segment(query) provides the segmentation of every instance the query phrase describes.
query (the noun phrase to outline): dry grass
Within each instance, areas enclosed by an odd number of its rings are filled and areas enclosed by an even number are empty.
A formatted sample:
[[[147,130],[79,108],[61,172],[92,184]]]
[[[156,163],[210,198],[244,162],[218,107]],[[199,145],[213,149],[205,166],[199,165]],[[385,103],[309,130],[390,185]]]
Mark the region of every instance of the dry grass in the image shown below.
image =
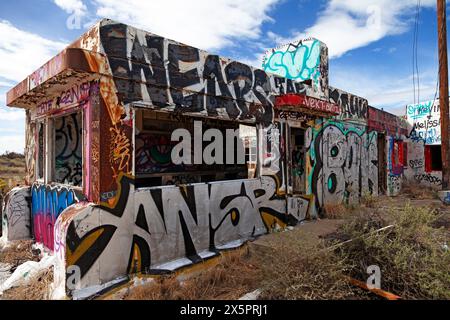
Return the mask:
[[[248,293],[257,289],[261,291],[259,299],[368,299],[367,293],[349,284],[345,276],[348,265],[347,261],[326,250],[323,245],[302,244],[293,233],[287,232],[279,235],[283,237],[282,242],[277,239],[275,243],[264,246],[249,244],[249,250],[245,253],[231,252],[221,258],[220,263],[182,281],[174,275],[161,277],[152,282],[133,288],[123,297],[127,300],[191,300],[237,299]]]
[[[367,279],[366,267],[372,265],[378,265],[381,270],[381,277],[382,289],[389,291],[400,296],[404,299],[450,299],[450,250],[446,249],[445,245],[450,239],[447,232],[442,228],[437,229],[432,225],[438,217],[433,209],[422,207],[413,207],[407,203],[402,209],[391,209],[389,213],[390,219],[389,223],[395,226],[380,232],[374,233],[372,232],[386,226],[386,221],[376,216],[367,217],[361,216],[357,217],[344,226],[341,231],[354,240],[338,248],[336,254],[350,259],[354,264],[350,274],[361,281]]]
[[[32,249],[33,240],[21,240],[17,241],[11,242],[10,246],[7,247],[0,252],[0,262],[9,264],[13,266],[13,270],[19,265],[27,261],[39,261],[39,252]]]
[[[278,247],[276,249],[262,257],[262,264],[261,299],[306,300],[335,299],[367,299],[367,294],[349,284],[345,276],[350,268],[348,259],[344,257],[338,256],[327,250],[323,242],[313,244],[305,245],[297,241],[294,234],[290,234],[284,239],[283,244],[277,243]]]
[[[333,219],[343,219],[347,211],[347,209],[344,205],[340,204],[334,204],[332,205],[328,204],[323,207],[324,218]]]
[[[49,294],[49,289],[53,281],[53,268],[48,268],[50,269],[43,270],[34,278],[26,285],[11,288],[3,293],[0,299],[9,300],[46,300],[50,299]]]
[[[369,192],[366,192],[362,195],[361,200],[361,204],[362,204],[366,207],[371,208],[375,207],[377,200],[375,196]]]
[[[53,268],[48,268],[50,269],[40,271],[34,278],[30,280],[28,284],[12,288],[4,292],[0,299],[9,300],[38,300],[49,299],[49,288],[53,281]],[[39,250],[35,250],[32,248],[33,240],[21,240],[19,241],[11,242],[9,246],[0,251],[0,262],[12,265],[11,272],[13,272],[19,265],[28,261],[34,261],[38,262],[40,253]]]
[[[222,255],[218,264],[182,281],[179,280],[175,275],[158,277],[155,281],[132,289],[123,299],[129,300],[209,300],[218,299],[222,300],[233,299],[237,299],[247,293],[256,289],[259,281],[258,269],[248,251],[235,250]]]
[[[438,198],[437,191],[427,186],[415,184],[409,182],[405,182],[402,186],[402,194],[406,196],[411,199],[419,199],[423,200],[428,199],[436,199]]]

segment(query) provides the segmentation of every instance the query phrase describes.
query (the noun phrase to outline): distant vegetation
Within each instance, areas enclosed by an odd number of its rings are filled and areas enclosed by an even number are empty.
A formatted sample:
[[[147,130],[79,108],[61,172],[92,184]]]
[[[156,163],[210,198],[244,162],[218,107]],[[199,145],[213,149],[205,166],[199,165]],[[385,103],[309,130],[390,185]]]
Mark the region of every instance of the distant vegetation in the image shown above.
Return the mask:
[[[1,155],[0,156],[0,194],[5,193],[11,188],[19,184],[23,184],[25,175],[25,158],[23,154],[15,152],[8,152],[8,151]]]
[[[4,153],[0,155],[0,158],[13,159],[24,159],[25,157],[23,153],[19,153],[15,152],[5,151]]]

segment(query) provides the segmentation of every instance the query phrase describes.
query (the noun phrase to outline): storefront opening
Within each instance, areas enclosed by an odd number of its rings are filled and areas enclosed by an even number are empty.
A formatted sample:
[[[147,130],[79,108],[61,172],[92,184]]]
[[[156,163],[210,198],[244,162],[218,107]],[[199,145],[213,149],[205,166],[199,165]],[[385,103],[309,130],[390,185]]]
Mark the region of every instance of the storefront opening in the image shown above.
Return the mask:
[[[256,160],[256,127],[246,126],[241,130],[238,122],[215,119],[190,117],[172,113],[140,109],[136,108],[135,137],[135,170],[136,184],[137,188],[170,185],[176,185],[209,182],[224,180],[244,179],[255,176]],[[179,157],[192,159],[190,163],[176,163],[172,157],[172,151],[182,140],[172,141],[172,134],[176,129],[181,129],[188,133],[190,138],[190,145],[189,154],[183,154],[184,150],[179,153]],[[218,149],[210,147],[215,141],[215,137],[207,137],[206,132],[210,129],[224,137],[220,144],[223,148]],[[216,159],[224,159],[218,163],[208,163],[202,158],[198,164],[198,153],[202,156],[209,151]],[[230,151],[227,147],[227,132],[233,131],[240,135],[232,138],[234,149]],[[200,138],[195,136],[195,123],[200,124],[202,133]],[[239,156],[242,156],[242,161],[239,161]],[[201,149],[196,151],[195,147]]]

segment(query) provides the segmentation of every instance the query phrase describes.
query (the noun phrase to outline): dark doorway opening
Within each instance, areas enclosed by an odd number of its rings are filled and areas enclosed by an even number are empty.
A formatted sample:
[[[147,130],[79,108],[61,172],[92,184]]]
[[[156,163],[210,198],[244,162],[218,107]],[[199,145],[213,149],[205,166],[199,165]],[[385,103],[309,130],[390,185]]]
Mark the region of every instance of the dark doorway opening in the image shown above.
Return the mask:
[[[425,148],[425,171],[427,172],[438,171],[442,171],[442,160],[441,149],[441,145],[426,145]]]
[[[386,143],[386,138],[385,134],[379,133],[378,134],[377,138],[378,158],[378,191],[380,195],[386,193],[387,187],[387,171]]]
[[[304,194],[306,190],[305,173],[305,130],[301,128],[294,128],[290,127],[290,144],[289,153],[290,159],[289,159],[291,171],[290,174],[292,185],[292,190],[293,194]]]

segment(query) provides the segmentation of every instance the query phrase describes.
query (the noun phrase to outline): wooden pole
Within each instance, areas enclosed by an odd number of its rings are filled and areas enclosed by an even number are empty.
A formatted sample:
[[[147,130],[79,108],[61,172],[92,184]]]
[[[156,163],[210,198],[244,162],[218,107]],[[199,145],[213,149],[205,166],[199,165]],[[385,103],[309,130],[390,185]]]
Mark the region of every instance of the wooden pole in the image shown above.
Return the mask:
[[[439,102],[440,108],[441,130],[441,142],[442,164],[442,190],[448,190],[450,177],[450,164],[449,153],[450,149],[449,140],[449,106],[448,73],[447,44],[446,19],[446,0],[437,0],[438,35],[439,63]]]

